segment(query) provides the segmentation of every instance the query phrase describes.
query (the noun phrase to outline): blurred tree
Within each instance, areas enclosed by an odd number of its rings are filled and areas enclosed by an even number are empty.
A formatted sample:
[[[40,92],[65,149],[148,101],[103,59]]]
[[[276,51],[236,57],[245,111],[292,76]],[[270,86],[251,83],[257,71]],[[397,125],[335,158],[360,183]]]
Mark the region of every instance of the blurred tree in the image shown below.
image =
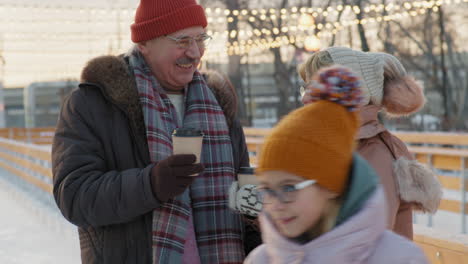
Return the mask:
[[[296,99],[289,99],[297,97],[297,91],[296,70],[297,62],[295,58],[297,52],[309,52],[304,49],[303,43],[290,42],[289,46],[294,49],[292,53],[295,54],[291,61],[286,60],[282,51],[286,45],[277,46],[273,46],[268,49],[273,58],[274,69],[272,76],[275,80],[278,97],[280,102],[277,106],[278,119],[297,107]],[[283,19],[282,15],[277,13],[273,15],[266,15],[261,13],[252,15],[253,19],[249,19],[245,21],[252,29],[260,29],[265,30],[267,37],[274,39],[285,37],[289,38],[298,36],[290,31],[285,31],[279,30],[292,24],[298,25],[300,17],[296,18],[293,22],[291,18]],[[299,1],[277,0],[265,0],[254,2],[246,2],[246,8],[272,8],[275,10],[282,10],[287,8],[296,7],[298,10],[303,7],[307,8],[315,5],[312,0]],[[312,25],[307,25],[310,27],[314,24],[320,23],[328,19],[321,15],[312,20]],[[324,11],[331,5],[332,0],[328,0],[322,7]],[[320,29],[314,28],[314,34],[320,33]]]
[[[424,16],[414,17],[404,22],[398,21],[383,22],[380,26],[378,37],[382,42],[384,51],[395,55],[400,58],[407,68],[419,79],[423,81],[426,93],[436,93],[442,98],[441,105],[427,104],[428,110],[441,118],[441,128],[445,131],[464,128],[463,115],[467,101],[468,75],[467,55],[457,44],[455,40],[457,36],[455,29],[456,24],[447,16],[443,7],[428,9]],[[441,110],[437,111],[438,106]]]
[[[243,72],[241,69],[241,61],[242,57],[239,55],[229,55],[228,70],[228,75],[237,91],[239,100],[238,109],[238,114],[242,124],[249,126],[253,125],[252,124],[252,114],[247,114],[247,108],[245,102],[245,98],[246,98],[242,81],[244,76]],[[240,10],[246,7],[247,3],[247,0],[223,0],[226,6],[226,8],[232,12],[234,10]],[[237,16],[234,16],[232,22],[228,24],[227,28],[228,32],[234,31],[239,32],[239,20]],[[238,34],[234,35],[229,35],[228,38],[229,43],[232,43],[238,41]]]
[[[305,36],[310,41],[326,42],[330,45],[343,45],[366,51],[384,51],[399,57],[411,73],[424,83],[429,98],[435,102],[427,105],[432,110],[424,112],[441,117],[444,131],[463,126],[463,113],[468,114],[467,99],[468,78],[467,55],[458,42],[461,36],[456,34],[454,19],[461,19],[461,16],[455,18],[452,13],[445,10],[445,5],[423,8],[415,3],[402,0],[393,1],[387,0],[330,0],[324,1],[302,0],[259,0],[255,1],[239,0],[217,0],[230,11],[226,30],[229,32],[228,40],[231,47],[247,41],[258,43],[271,43],[261,50],[257,49],[252,52],[231,52],[229,59],[228,72],[231,79],[238,90],[240,106],[239,112],[241,117],[249,121],[246,108],[243,81],[248,76],[248,71],[242,70],[242,62],[249,63],[245,56],[254,57],[259,54],[268,54],[271,58],[273,69],[271,77],[276,81],[271,92],[277,94],[280,102],[277,106],[278,119],[299,105],[291,97],[297,97],[297,78],[295,68],[299,62],[297,54],[310,52],[304,48]],[[310,20],[305,29],[291,30],[296,27],[300,28],[301,19]],[[277,38],[291,40],[275,45],[270,45]],[[248,37],[239,35],[241,31],[255,32]],[[297,11],[303,8],[314,7],[313,11]],[[265,10],[264,12],[252,12],[252,10]],[[216,2],[204,0],[210,5]],[[237,10],[238,15],[233,15],[233,10]],[[287,15],[283,16],[282,10],[286,10]],[[328,38],[324,34],[333,32]],[[240,10],[247,10],[244,15]]]
[[[244,73],[241,69],[241,63],[242,55],[232,55],[228,57],[228,65],[227,74],[230,80],[235,88],[237,92],[238,98],[238,116],[242,124],[246,126],[251,126],[251,117],[249,118],[245,101],[245,97],[246,98],[242,81],[244,77]],[[217,4],[221,4],[223,6],[231,12],[234,10],[240,10],[241,8],[245,8],[247,0],[220,0],[216,1],[200,0],[199,2],[202,6],[207,7],[211,7]],[[227,30],[230,32],[239,30],[239,21],[238,17],[234,16],[232,22],[227,24]],[[228,35],[228,42],[231,43],[238,41],[238,35]]]
[[[370,51],[370,49],[365,32],[365,29],[363,24],[359,23],[360,24],[357,24],[358,31],[361,42],[361,50],[364,51]],[[360,12],[357,12],[356,15],[356,19],[361,20],[364,18],[364,13],[362,12],[363,8],[363,1],[361,0],[354,0],[353,3],[359,8]]]

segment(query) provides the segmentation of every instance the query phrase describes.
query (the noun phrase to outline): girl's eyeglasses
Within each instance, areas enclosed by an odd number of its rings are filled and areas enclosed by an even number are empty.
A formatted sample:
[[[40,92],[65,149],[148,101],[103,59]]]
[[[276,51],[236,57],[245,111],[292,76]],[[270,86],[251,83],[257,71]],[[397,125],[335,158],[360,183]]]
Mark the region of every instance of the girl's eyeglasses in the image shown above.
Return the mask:
[[[312,185],[317,182],[314,180],[308,180],[301,182],[294,185],[289,184],[280,186],[281,187],[277,190],[265,187],[260,187],[256,188],[256,193],[259,201],[264,204],[271,204],[274,198],[278,200],[283,203],[290,203],[295,201],[297,197],[298,191]]]

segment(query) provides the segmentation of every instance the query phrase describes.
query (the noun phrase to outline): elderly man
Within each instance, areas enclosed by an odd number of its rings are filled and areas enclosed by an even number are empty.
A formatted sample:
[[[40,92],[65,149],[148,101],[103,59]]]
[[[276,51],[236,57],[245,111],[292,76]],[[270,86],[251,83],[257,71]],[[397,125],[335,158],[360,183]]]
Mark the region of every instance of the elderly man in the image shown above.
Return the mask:
[[[228,208],[228,190],[240,167],[249,165],[247,151],[241,126],[233,116],[234,109],[220,105],[219,101],[229,102],[232,91],[211,91],[197,68],[210,36],[205,33],[207,23],[203,8],[193,0],[141,0],[135,16],[135,23],[131,26],[132,40],[137,45],[127,55],[118,57],[111,56],[99,57],[89,62],[82,73],[82,82],[64,103],[57,126],[52,152],[55,200],[66,219],[78,226],[82,263],[242,263],[244,255],[242,232],[244,228],[240,216]],[[204,132],[201,160],[198,164],[194,155],[173,155],[171,133],[177,127],[193,127]],[[222,101],[214,95],[223,96]]]

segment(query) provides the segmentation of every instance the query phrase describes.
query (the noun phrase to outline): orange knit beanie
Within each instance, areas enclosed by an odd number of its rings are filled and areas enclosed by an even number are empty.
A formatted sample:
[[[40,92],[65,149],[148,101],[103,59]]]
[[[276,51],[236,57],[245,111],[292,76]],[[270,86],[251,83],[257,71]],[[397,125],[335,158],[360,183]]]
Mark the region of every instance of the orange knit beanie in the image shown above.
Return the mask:
[[[333,66],[319,71],[308,86],[309,100],[314,102],[292,112],[282,119],[272,131],[263,144],[256,171],[258,173],[269,171],[285,171],[309,179],[316,180],[319,185],[338,194],[342,193],[347,182],[355,143],[355,135],[359,126],[359,116],[356,111],[363,99],[359,77],[347,68],[340,66]]]

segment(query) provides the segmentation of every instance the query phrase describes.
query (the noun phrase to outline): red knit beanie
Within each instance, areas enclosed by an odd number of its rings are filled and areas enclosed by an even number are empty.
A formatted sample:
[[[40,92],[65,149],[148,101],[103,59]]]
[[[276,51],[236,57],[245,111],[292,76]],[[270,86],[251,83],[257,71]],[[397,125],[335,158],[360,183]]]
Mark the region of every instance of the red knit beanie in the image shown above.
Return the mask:
[[[131,38],[134,43],[136,43],[149,40],[187,28],[195,26],[202,26],[204,29],[207,25],[207,21],[203,7],[197,4],[195,0],[140,0],[140,3],[136,11],[135,18],[135,23],[131,25]]]

